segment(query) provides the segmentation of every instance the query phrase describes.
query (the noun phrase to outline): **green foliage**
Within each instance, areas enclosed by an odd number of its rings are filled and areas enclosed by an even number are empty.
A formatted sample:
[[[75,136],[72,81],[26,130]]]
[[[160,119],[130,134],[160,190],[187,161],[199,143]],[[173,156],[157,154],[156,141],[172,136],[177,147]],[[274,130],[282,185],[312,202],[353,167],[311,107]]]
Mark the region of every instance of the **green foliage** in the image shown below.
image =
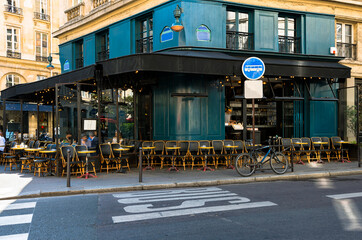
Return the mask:
[[[357,130],[357,110],[356,106],[347,106],[346,112],[347,124],[347,129],[354,133],[355,134]]]

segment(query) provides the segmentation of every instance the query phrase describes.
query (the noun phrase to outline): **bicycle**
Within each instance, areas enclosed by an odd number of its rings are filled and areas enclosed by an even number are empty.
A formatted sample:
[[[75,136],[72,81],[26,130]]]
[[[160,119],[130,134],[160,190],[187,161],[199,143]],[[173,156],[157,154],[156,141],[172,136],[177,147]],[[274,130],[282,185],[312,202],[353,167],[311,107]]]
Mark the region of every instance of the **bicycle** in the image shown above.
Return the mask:
[[[287,171],[289,167],[289,163],[288,159],[282,152],[276,151],[274,147],[270,145],[271,141],[269,139],[269,145],[261,147],[254,148],[248,153],[242,153],[237,156],[235,160],[235,167],[237,171],[241,176],[246,177],[251,176],[255,172],[256,168],[262,168],[262,166],[268,162],[270,163],[270,166],[274,173],[279,174],[283,174]],[[261,150],[265,150],[268,149],[267,153],[264,156],[264,152]],[[258,160],[260,156],[264,157],[259,161]]]

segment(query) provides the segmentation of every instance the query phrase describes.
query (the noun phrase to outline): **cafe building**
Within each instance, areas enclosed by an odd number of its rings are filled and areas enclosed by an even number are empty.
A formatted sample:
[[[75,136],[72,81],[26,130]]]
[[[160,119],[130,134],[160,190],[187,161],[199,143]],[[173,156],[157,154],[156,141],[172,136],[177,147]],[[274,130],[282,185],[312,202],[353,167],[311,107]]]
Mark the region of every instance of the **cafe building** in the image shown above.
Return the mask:
[[[155,1],[151,4],[124,3],[119,1],[93,9],[83,20],[72,19],[53,34],[60,39],[59,52],[62,74],[36,82],[13,86],[1,92],[2,100],[7,103],[34,104],[40,108],[44,107],[51,108],[53,122],[48,134],[61,141],[69,131],[78,140],[83,132],[96,131],[103,143],[123,139],[154,140],[182,140],[249,139],[252,126],[251,100],[244,98],[244,78],[241,69],[244,60],[252,56],[262,59],[265,64],[265,72],[262,77],[264,97],[255,101],[255,115],[256,139],[258,143],[273,135],[288,137],[341,136],[339,113],[343,107],[338,95],[338,89],[343,87],[350,76],[350,68],[337,63],[343,58],[335,56],[335,15],[258,6],[223,1],[179,0],[175,1]],[[226,121],[225,107],[232,110]],[[78,4],[72,8],[83,10],[84,4]],[[129,8],[134,14],[129,15]]]

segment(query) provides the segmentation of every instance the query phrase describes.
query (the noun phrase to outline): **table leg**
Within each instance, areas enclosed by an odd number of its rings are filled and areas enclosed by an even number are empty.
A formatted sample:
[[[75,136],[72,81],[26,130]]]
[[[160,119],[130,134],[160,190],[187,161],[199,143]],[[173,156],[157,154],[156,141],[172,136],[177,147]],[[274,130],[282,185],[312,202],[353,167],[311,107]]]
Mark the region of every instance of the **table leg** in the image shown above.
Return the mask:
[[[207,154],[205,154],[205,165],[201,168],[197,169],[200,170],[204,171],[204,172],[208,170],[213,171],[215,170],[210,167],[208,167],[207,162]]]
[[[348,162],[352,162],[347,159],[344,159],[343,152],[344,148],[343,150],[343,146],[342,144],[341,151],[341,158],[338,160],[341,161],[343,163]]]
[[[234,169],[236,168],[232,165],[231,160],[232,156],[231,155],[231,151],[229,154],[229,163],[227,167],[227,169]]]
[[[150,164],[149,157],[150,159],[150,153],[149,151],[146,157],[147,159],[147,166],[142,170],[154,170],[154,169]]]
[[[89,174],[88,161],[88,157],[86,154],[86,173],[82,175],[79,177],[77,178],[81,178],[85,177],[85,179],[88,179],[88,177],[92,177],[94,178],[98,177],[92,174]]]

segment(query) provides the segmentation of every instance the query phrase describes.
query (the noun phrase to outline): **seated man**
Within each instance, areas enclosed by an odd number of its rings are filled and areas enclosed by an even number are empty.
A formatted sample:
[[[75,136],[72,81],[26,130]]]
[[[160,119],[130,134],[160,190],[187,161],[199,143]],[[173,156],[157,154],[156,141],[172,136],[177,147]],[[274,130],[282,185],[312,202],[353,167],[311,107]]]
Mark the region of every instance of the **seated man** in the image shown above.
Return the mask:
[[[91,148],[91,141],[89,141],[88,136],[85,134],[84,133],[81,137],[81,145],[87,146],[88,149]]]

